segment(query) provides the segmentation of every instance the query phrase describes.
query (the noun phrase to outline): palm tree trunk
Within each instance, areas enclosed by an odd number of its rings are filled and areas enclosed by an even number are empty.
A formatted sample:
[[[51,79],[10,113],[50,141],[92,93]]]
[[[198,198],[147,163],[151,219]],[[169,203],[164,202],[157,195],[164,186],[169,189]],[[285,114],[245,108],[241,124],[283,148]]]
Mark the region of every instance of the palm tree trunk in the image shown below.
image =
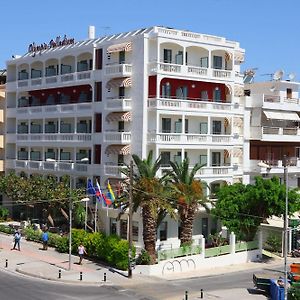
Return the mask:
[[[180,215],[181,223],[181,229],[180,236],[181,246],[185,244],[191,244],[192,242],[192,236],[193,224],[195,217],[197,205],[197,203],[193,203],[189,205],[188,205],[183,208],[182,207],[182,211]]]
[[[156,220],[152,215],[150,207],[148,205],[144,205],[142,210],[143,222],[143,237],[145,249],[147,251],[151,258],[151,264],[154,264],[156,261],[156,251],[155,247],[156,241],[156,232],[157,228],[156,224]]]

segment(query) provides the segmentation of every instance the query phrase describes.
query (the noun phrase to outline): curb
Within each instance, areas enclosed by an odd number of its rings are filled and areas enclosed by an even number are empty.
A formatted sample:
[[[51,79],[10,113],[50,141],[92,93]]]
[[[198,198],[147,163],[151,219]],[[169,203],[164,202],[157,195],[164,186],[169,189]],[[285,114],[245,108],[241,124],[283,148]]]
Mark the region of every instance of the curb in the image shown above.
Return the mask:
[[[23,270],[19,268],[16,268],[16,272],[30,277],[37,278],[50,281],[57,282],[72,284],[74,284],[79,285],[77,284],[84,285],[92,285],[109,286],[113,286],[113,283],[109,281],[104,282],[102,281],[97,282],[89,281],[80,281],[79,279],[77,280],[67,280],[55,278],[48,277],[31,273]]]

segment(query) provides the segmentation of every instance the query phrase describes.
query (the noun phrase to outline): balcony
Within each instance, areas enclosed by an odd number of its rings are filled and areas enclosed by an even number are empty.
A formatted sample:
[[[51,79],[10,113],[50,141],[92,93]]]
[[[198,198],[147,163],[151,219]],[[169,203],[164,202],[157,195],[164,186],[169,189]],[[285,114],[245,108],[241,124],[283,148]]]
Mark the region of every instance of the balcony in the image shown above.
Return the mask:
[[[197,66],[182,65],[170,63],[157,62],[149,63],[149,72],[153,74],[159,73],[166,74],[173,74],[191,77],[198,78],[214,78],[229,81],[227,80],[233,81],[235,78],[233,70],[214,69],[210,68],[205,68]]]
[[[106,132],[104,137],[104,141],[107,142],[111,143],[124,144],[129,144],[131,141],[131,132]]]
[[[113,77],[122,77],[131,76],[132,72],[132,64],[112,64],[114,65],[109,65],[105,66],[105,75]]]
[[[122,99],[120,98],[111,98],[113,99],[108,99],[108,101],[106,103],[106,108],[107,110],[116,111],[126,111],[131,110],[131,98]]]
[[[128,167],[124,166],[120,166],[116,164],[112,163],[106,163],[104,167],[104,172],[106,176],[114,176],[120,178],[125,178],[126,176],[121,171],[122,169],[126,169]]]
[[[270,168],[263,167],[259,167],[259,162],[260,164],[261,160],[250,160],[250,162],[248,172],[258,174],[271,174],[271,176],[277,174],[282,174],[284,173],[284,169],[282,160],[262,160],[264,163],[270,166]],[[296,157],[292,157],[287,160],[287,163],[288,173],[292,174],[293,173],[300,173],[300,159]]]
[[[47,172],[51,171],[55,172],[59,172],[66,173],[64,172],[79,173],[89,173],[90,171],[90,165],[86,164],[75,163],[65,162],[53,162],[41,161],[21,160],[7,160],[6,164],[10,167],[18,169],[37,170]]]
[[[243,141],[242,136],[234,135],[221,135],[199,134],[192,134],[170,133],[148,133],[148,142],[151,143],[174,144],[187,144],[192,145],[205,144],[203,145],[210,144],[224,144],[228,145],[232,144],[242,144]]]
[[[17,134],[16,137],[17,141],[39,142],[84,142],[91,141],[92,139],[92,134],[88,134],[86,133],[82,134],[76,133],[67,134],[57,133],[51,134],[44,133],[40,134]]]
[[[289,141],[293,142],[300,141],[300,129],[297,127],[290,128],[276,127],[272,127],[264,126],[261,128],[262,138],[263,139],[275,141]]]
[[[160,98],[152,98],[148,100],[148,108],[155,109],[175,110],[182,111],[191,112],[195,112],[202,111],[200,112],[215,111],[232,112],[239,112],[239,109],[242,112],[240,105],[237,103],[224,103],[208,101],[203,101],[199,99],[189,100],[176,99]]]

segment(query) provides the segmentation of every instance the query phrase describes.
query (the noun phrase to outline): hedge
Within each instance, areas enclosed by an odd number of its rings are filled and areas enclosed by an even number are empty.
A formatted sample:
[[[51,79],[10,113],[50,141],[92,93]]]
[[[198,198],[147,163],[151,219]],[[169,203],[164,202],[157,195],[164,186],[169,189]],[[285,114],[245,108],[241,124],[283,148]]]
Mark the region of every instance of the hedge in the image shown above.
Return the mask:
[[[72,229],[72,252],[77,254],[77,250],[80,243],[83,243],[87,252],[88,257],[106,262],[110,265],[122,270],[127,270],[128,266],[128,248],[129,246],[128,241],[120,239],[120,237],[113,235],[107,236],[103,233],[88,233],[84,230]],[[57,251],[63,253],[67,253],[69,248],[69,240],[68,236],[62,236],[53,233],[49,233],[49,238],[48,245],[56,248]],[[24,229],[23,234],[27,240],[37,242],[42,242],[42,232],[38,230],[34,230],[31,226]],[[0,225],[0,231],[8,233],[12,233],[15,231],[4,225]],[[135,248],[133,248],[132,256],[135,257]]]

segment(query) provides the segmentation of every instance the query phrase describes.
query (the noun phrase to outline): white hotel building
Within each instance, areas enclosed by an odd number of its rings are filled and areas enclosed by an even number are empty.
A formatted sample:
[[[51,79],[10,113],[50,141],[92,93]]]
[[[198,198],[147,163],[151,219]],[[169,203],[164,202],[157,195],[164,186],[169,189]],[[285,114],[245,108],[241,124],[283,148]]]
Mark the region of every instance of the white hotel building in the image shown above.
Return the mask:
[[[169,167],[169,161],[180,161],[189,156],[191,166],[199,162],[205,166],[195,175],[211,187],[210,195],[220,185],[243,181],[243,146],[244,126],[243,77],[240,73],[240,65],[244,60],[244,51],[237,42],[220,37],[160,27],[153,27],[99,38],[93,37],[93,27],[87,40],[23,55],[7,62],[6,106],[6,172],[52,174],[59,177],[65,174],[71,175],[76,184],[85,186],[87,178],[99,178],[104,189],[108,179],[115,187],[122,178],[121,170],[123,162],[128,164],[133,153],[145,158],[151,149],[157,158],[160,154],[164,162],[159,174]],[[117,212],[109,208],[109,218],[102,210],[102,226],[108,232],[126,237],[126,219],[116,222]],[[158,233],[158,241],[178,242],[178,225],[176,221],[167,219],[161,226]],[[199,211],[194,228],[195,236],[202,234],[207,237],[211,230],[216,226],[204,211]],[[139,215],[134,215],[134,240],[142,244],[142,224]],[[88,163],[80,160],[88,158]]]

